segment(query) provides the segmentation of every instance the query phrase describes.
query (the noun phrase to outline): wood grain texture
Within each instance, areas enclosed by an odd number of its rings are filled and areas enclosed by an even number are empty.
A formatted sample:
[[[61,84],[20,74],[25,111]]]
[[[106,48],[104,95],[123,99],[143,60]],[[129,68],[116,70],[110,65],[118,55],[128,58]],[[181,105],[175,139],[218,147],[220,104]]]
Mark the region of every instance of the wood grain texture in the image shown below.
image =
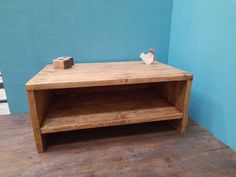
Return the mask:
[[[174,129],[170,127],[164,122],[160,122],[140,124],[116,127],[82,130],[75,132],[54,134],[50,134],[48,138],[50,143],[46,152],[40,154],[35,151],[32,131],[29,114],[17,114],[19,115],[0,116],[0,176],[5,177],[55,177],[53,176],[80,177],[154,177],[158,176],[163,177],[235,177],[236,171],[236,153],[217,140],[208,132],[200,127],[195,123],[191,121],[188,125],[188,130],[184,136],[179,136]]]
[[[27,91],[29,107],[30,109],[32,125],[34,134],[36,147],[38,152],[43,152],[45,148],[45,142],[44,135],[41,134],[40,128],[47,110],[50,104],[51,100],[51,92],[47,90],[45,91]]]
[[[163,82],[155,84],[152,84],[152,86],[162,98],[166,99],[166,100],[174,105],[180,110],[184,113],[184,115],[183,119],[175,121],[176,122],[172,121],[174,127],[176,127],[181,134],[184,134],[186,130],[186,126],[188,119],[189,103],[191,88],[192,80],[186,80],[188,81],[169,82]]]
[[[42,117],[40,117],[37,110],[35,94],[34,91],[27,91],[29,107],[30,109],[32,125],[33,129],[35,142],[36,148],[38,152],[43,152],[45,147],[43,135],[42,136],[40,130],[40,126],[42,119]]]
[[[184,101],[182,102],[181,103],[183,103],[181,111],[183,109],[184,116],[180,123],[179,130],[181,134],[187,133],[186,132],[186,128],[188,120],[189,110],[190,95],[191,91],[192,84],[192,80],[189,80],[185,82],[184,91],[185,92],[181,92],[184,96],[180,98],[184,98]],[[179,103],[177,103],[177,108],[178,106],[179,105],[181,104]],[[184,89],[181,88],[177,88],[182,90]],[[181,95],[180,93],[179,95]]]
[[[67,94],[55,95],[52,103],[42,125],[41,130],[42,133],[48,133],[72,130],[90,128],[127,124],[174,119],[182,119],[184,115],[181,111],[159,96],[150,88],[134,88],[129,90],[94,92],[95,93]]]
[[[179,70],[167,65],[159,63],[155,63],[151,65],[145,65],[143,62],[114,62],[86,64],[78,64],[67,70],[59,70],[53,69],[52,65],[48,65],[26,84],[26,88],[28,92],[31,115],[36,144],[38,152],[43,152],[45,148],[44,145],[44,136],[49,133],[67,131],[90,128],[129,124],[167,120],[179,120],[177,124],[180,132],[184,134],[188,117],[188,101],[191,88],[192,74]]]
[[[53,62],[53,68],[56,69],[68,69],[72,67],[73,63],[73,58],[68,57],[66,58],[54,59]]]
[[[190,80],[192,79],[192,74],[186,72],[161,63],[155,63],[151,65],[145,65],[144,63],[137,61],[133,61],[131,62],[117,62],[97,63],[93,63],[77,64],[73,65],[71,69],[63,70],[59,70],[53,69],[52,65],[47,66],[28,82],[27,81],[26,88],[28,90],[52,89],[65,88],[75,88],[80,87],[99,86],[116,85],[144,83],[156,82],[167,81]]]

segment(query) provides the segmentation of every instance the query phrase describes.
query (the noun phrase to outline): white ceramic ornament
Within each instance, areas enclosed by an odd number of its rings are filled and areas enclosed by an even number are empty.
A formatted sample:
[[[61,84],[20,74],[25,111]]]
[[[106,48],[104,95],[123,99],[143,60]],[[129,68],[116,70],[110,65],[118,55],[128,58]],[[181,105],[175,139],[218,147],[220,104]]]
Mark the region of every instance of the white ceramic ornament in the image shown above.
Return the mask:
[[[154,54],[149,52],[148,54],[145,54],[143,51],[140,55],[140,57],[143,61],[145,64],[149,65],[153,63],[155,58]]]

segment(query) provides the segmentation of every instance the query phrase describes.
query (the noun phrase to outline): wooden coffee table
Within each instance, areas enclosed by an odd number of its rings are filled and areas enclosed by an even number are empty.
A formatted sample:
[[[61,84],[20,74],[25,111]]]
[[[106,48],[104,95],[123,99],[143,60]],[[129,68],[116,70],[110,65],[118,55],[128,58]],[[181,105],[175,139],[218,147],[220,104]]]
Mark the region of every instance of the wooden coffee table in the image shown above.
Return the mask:
[[[48,65],[29,81],[27,82],[26,87],[28,98],[35,141],[38,152],[43,152],[45,148],[44,140],[46,135],[50,133],[109,126],[168,120],[173,120],[180,133],[185,133],[188,117],[189,99],[193,75],[161,63],[155,63],[151,65],[146,65],[138,61],[132,61],[130,62],[118,62],[96,63],[75,64],[72,68],[63,70],[57,69],[53,69],[53,65]]]

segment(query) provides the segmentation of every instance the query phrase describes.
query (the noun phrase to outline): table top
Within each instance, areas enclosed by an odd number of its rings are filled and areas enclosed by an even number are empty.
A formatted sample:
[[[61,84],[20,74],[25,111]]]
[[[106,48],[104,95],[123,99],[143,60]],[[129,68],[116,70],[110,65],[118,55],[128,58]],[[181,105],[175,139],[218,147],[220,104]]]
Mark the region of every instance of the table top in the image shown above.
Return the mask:
[[[150,65],[147,65],[140,61],[130,61],[128,62],[116,62],[94,63],[87,63],[75,64],[72,68],[63,70],[61,69],[54,69],[52,64],[48,65],[37,74],[30,80],[26,84],[26,89],[29,90],[59,89],[66,88],[73,88],[84,87],[99,86],[120,85],[158,82],[171,81],[192,80],[193,77],[192,74],[175,68],[168,65],[157,62]]]

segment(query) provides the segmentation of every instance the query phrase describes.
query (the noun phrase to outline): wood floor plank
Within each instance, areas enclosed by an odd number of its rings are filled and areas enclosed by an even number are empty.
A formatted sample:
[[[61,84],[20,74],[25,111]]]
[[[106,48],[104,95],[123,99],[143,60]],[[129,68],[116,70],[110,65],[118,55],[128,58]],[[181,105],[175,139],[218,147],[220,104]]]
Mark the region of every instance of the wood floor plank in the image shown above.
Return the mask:
[[[74,132],[66,132],[53,134],[49,134],[48,138],[50,143],[46,152],[38,154],[35,150],[33,136],[28,113],[18,115],[0,116],[0,176],[9,177],[17,177],[21,176],[28,177],[44,177],[63,176],[76,177],[76,176],[85,177],[154,177],[158,176],[163,177],[236,177],[236,153],[225,145],[217,140],[208,132],[197,125],[192,123],[189,124],[187,133],[181,136],[173,129],[164,122],[160,122],[130,125],[115,127],[81,130]]]

